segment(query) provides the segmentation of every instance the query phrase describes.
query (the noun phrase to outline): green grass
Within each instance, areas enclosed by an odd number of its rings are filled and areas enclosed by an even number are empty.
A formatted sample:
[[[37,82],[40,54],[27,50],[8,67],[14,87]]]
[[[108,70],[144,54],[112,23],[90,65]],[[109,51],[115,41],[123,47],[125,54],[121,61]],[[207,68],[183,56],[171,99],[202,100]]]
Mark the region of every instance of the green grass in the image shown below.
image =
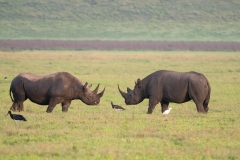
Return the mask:
[[[182,1],[168,0],[137,1],[125,0],[120,2],[112,0],[102,0],[98,1],[94,0],[89,1],[83,0],[62,1],[56,0],[49,1],[45,0],[39,0],[35,1],[27,0],[24,1],[18,0],[13,1],[3,0],[0,3],[0,39],[78,39],[83,40],[87,39],[114,40],[153,40],[176,41],[240,41],[239,23],[240,19],[240,4],[238,0],[206,0],[196,1],[180,0]]]
[[[240,131],[239,124],[240,102],[239,98],[240,56],[239,52],[174,52],[130,51],[59,51],[25,51],[23,52],[0,52],[0,122],[0,159],[126,159],[226,159],[235,160],[240,158]],[[29,121],[21,123],[16,123],[6,116],[11,104],[9,93],[9,87],[12,79],[21,72],[31,72],[42,75],[53,73],[59,71],[68,71],[84,82],[92,83],[94,88],[100,82],[100,91],[106,85],[106,90],[99,106],[88,106],[77,100],[73,101],[67,113],[62,113],[60,105],[56,106],[51,114],[45,113],[47,106],[40,106],[28,100],[24,102],[26,111],[21,113]],[[192,101],[182,104],[169,104],[173,109],[168,116],[163,116],[160,111],[160,105],[156,106],[152,115],[147,114],[148,99],[135,106],[126,106],[117,89],[117,83],[125,91],[127,87],[133,88],[136,78],[143,78],[154,71],[164,69],[179,71],[197,71],[202,73],[209,79],[212,89],[208,115],[197,114],[195,105]],[[123,106],[127,111],[116,111],[111,108],[110,101]],[[3,79],[8,76],[8,80]]]

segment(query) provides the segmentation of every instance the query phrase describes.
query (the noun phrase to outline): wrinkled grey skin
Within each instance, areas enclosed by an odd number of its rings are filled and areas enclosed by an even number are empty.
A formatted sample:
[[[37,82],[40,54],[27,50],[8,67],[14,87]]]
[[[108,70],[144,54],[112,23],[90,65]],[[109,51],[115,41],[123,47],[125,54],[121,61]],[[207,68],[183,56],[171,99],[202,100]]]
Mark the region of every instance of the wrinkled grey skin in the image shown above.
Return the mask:
[[[30,73],[22,73],[15,77],[12,81],[10,88],[10,96],[13,102],[13,103],[10,109],[14,111],[18,110],[23,111],[24,109],[23,102],[27,99],[37,104],[42,105],[48,105],[46,112],[50,113],[54,109],[57,104],[61,103],[63,112],[67,112],[72,100],[79,99],[83,102],[88,105],[96,105],[100,103],[100,98],[104,95],[105,88],[101,93],[97,94],[98,89],[99,87],[99,83],[94,91],[90,91],[90,86],[88,86],[88,83],[83,84],[82,82],[75,77],[69,73],[65,72],[60,72],[45,76],[40,76]],[[11,93],[13,94],[13,99],[11,94]]]
[[[138,79],[133,90],[127,87],[127,93],[120,90],[119,85],[118,88],[120,93],[125,100],[126,105],[134,105],[142,102],[145,98],[149,98],[148,114],[152,113],[156,105],[160,102],[162,114],[167,109],[170,102],[177,103],[183,103],[192,100],[195,102],[198,113],[208,113],[208,105],[210,97],[211,88],[209,82],[203,74],[195,72],[178,72],[163,70],[159,70],[149,75],[142,80]]]

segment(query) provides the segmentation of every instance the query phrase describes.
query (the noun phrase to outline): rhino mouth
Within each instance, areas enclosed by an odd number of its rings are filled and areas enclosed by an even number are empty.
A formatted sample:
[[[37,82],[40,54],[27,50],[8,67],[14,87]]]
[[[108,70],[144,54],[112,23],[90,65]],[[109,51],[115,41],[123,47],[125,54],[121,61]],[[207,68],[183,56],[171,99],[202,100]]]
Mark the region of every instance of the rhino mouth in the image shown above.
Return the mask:
[[[94,102],[94,105],[98,105],[100,103],[98,102]]]
[[[128,105],[135,105],[139,103],[140,102],[138,102],[135,100],[130,100],[132,101],[126,100],[125,99],[125,104]]]

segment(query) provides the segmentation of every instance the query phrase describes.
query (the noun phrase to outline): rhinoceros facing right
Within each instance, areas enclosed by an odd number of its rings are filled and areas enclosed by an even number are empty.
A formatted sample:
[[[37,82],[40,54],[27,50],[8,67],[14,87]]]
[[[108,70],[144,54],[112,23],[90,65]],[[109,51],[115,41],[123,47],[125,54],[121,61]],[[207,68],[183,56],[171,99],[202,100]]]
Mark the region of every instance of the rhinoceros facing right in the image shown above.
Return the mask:
[[[155,107],[159,102],[161,103],[162,113],[168,109],[169,102],[178,103],[183,103],[192,100],[196,103],[197,111],[200,113],[208,113],[208,105],[210,97],[211,88],[209,82],[203,74],[195,72],[178,72],[163,70],[159,70],[149,75],[142,80],[138,79],[133,90],[127,87],[127,93],[125,93],[118,88],[127,105],[133,105],[142,102],[145,98],[149,98],[148,114],[152,113]]]
[[[30,73],[22,73],[15,77],[12,81],[10,88],[10,96],[13,102],[13,103],[10,109],[14,111],[18,110],[23,111],[24,109],[23,102],[27,99],[37,104],[42,105],[48,105],[46,112],[51,113],[57,104],[61,103],[63,112],[67,112],[72,100],[79,99],[83,102],[88,105],[98,105],[100,102],[100,98],[104,95],[105,87],[102,92],[98,93],[99,84],[93,92],[86,82],[85,84],[69,73],[65,72],[59,72],[45,76],[41,76]],[[12,99],[11,92],[14,94]]]

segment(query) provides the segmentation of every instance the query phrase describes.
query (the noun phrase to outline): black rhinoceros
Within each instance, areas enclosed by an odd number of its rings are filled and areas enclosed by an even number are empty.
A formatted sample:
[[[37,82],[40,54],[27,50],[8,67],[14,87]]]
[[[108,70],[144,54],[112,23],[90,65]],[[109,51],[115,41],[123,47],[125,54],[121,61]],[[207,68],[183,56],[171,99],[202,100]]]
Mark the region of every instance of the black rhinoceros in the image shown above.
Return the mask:
[[[89,87],[87,81],[85,84],[69,73],[65,72],[59,72],[49,75],[45,76],[41,76],[30,73],[22,73],[15,77],[12,81],[10,88],[10,96],[13,102],[13,103],[10,109],[16,111],[17,109],[20,111],[24,110],[23,102],[27,99],[37,104],[42,105],[48,105],[46,112],[51,112],[57,104],[61,103],[63,112],[67,112],[72,100],[79,99],[83,102],[88,105],[96,105],[100,103],[100,98],[103,96],[105,89],[100,93],[97,93],[99,87],[99,83],[94,91],[91,91]],[[11,93],[13,94],[13,99],[11,94]]]
[[[161,103],[162,113],[168,109],[169,102],[178,103],[183,103],[192,100],[195,102],[198,112],[202,113],[206,113],[208,110],[208,105],[210,97],[211,88],[209,82],[203,74],[195,72],[178,72],[163,70],[159,70],[149,75],[142,80],[138,79],[136,83],[134,89],[127,88],[127,94],[120,90],[119,85],[118,86],[119,91],[124,99],[127,105],[133,105],[142,102],[145,98],[149,98],[148,114],[152,113],[155,107],[159,102]]]

